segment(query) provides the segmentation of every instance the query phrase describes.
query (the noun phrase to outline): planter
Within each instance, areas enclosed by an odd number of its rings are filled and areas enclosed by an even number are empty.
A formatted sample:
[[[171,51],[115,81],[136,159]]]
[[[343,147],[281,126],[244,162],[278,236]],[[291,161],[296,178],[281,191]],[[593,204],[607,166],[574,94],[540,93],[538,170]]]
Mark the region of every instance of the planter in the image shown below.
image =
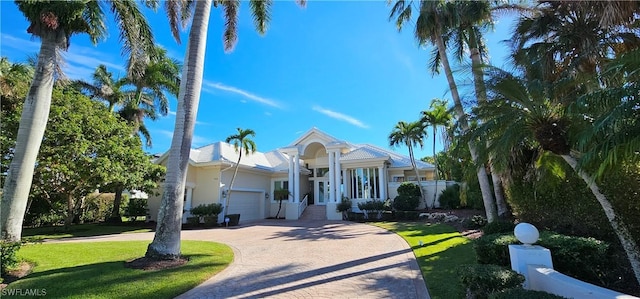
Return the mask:
[[[224,217],[230,218],[229,219],[229,221],[228,225],[231,226],[236,226],[239,224],[240,214],[229,214]]]
[[[186,219],[188,224],[194,225],[198,225],[200,222],[200,217],[194,216],[192,217],[187,217]]]
[[[210,226],[217,226],[218,215],[217,217],[217,215],[213,216],[206,216],[204,217],[204,221],[205,225]]]

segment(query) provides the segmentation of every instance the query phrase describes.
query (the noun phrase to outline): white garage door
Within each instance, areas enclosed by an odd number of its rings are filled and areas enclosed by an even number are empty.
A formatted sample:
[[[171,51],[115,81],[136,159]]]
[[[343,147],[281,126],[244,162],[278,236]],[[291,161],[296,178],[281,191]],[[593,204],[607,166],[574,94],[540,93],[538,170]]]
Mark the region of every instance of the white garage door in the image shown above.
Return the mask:
[[[231,192],[229,207],[229,214],[240,214],[240,222],[250,220],[254,220],[263,219],[264,217],[260,215],[261,205],[262,192],[234,191]]]

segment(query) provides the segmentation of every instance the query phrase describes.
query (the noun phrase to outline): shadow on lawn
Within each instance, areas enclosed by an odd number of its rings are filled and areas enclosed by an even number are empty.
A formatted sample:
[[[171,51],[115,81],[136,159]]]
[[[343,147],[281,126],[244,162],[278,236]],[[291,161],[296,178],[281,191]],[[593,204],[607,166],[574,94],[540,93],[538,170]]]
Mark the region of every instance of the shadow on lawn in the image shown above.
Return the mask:
[[[46,297],[57,298],[64,298],[73,297],[77,298],[92,297],[103,298],[107,297],[126,298],[172,298],[198,285],[202,281],[195,281],[191,283],[176,283],[176,279],[166,279],[170,276],[187,275],[202,271],[210,271],[210,267],[218,267],[226,264],[211,262],[193,262],[196,257],[205,257],[206,255],[195,254],[186,256],[191,260],[187,264],[173,268],[155,271],[147,271],[125,268],[125,261],[105,262],[50,270],[39,272],[35,272],[9,285],[6,289],[38,289],[46,291]],[[131,281],[147,285],[162,283],[162,288],[153,287],[145,288],[142,284],[137,287],[130,285]]]
[[[23,237],[40,238],[63,238],[84,237],[99,236],[115,234],[138,232],[148,232],[152,231],[154,227],[152,224],[142,223],[120,224],[120,225],[100,223],[93,223],[89,224],[83,224],[73,225],[66,229],[62,226],[55,226],[32,228],[25,228],[23,231]]]

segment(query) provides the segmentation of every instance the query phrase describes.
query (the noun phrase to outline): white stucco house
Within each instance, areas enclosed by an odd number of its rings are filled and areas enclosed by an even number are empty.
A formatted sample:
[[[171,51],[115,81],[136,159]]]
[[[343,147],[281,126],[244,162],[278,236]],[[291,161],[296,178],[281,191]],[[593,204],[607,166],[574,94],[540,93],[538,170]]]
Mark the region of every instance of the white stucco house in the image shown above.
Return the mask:
[[[279,204],[274,198],[274,189],[288,189],[291,195],[284,201],[281,213],[288,219],[298,219],[309,205],[324,206],[327,220],[340,220],[341,216],[336,210],[336,206],[343,196],[352,199],[354,210],[357,210],[357,203],[375,199],[381,200],[392,199],[397,195],[396,189],[403,181],[417,181],[409,157],[369,144],[353,144],[329,135],[316,128],[312,128],[288,145],[268,152],[257,152],[247,155],[243,155],[233,189],[228,189],[238,156],[233,146],[224,142],[218,142],[191,150],[190,159],[188,167],[184,202],[185,222],[190,209],[201,204],[220,203],[224,205],[231,191],[228,214],[241,214],[241,222],[263,219],[275,216]],[[433,178],[435,169],[433,165],[420,161],[416,161],[422,185],[428,199],[433,198],[436,184]],[[161,196],[149,195],[148,204],[151,220],[155,221],[157,217]],[[168,152],[156,159],[157,164],[166,165]],[[445,187],[446,183],[442,180],[438,184],[438,195]]]

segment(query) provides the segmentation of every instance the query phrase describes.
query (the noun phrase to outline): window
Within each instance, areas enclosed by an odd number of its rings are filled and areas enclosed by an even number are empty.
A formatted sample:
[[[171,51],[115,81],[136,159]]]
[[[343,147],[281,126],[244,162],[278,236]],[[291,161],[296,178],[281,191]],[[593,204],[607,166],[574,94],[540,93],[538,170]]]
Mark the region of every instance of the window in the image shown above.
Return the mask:
[[[409,177],[408,177],[407,181],[416,181],[415,176],[411,176]],[[426,177],[420,177],[420,181],[425,181],[427,180]]]
[[[350,190],[351,192],[350,197],[354,199],[375,199],[380,198],[380,189],[379,172],[378,168],[359,168],[357,169],[350,169]]]
[[[404,176],[393,176],[392,181],[393,182],[404,182]]]
[[[286,181],[274,181],[274,190],[283,189],[288,190],[288,180],[284,180]]]
[[[317,168],[316,171],[316,177],[324,177],[326,173],[330,172],[329,171],[329,168]]]

